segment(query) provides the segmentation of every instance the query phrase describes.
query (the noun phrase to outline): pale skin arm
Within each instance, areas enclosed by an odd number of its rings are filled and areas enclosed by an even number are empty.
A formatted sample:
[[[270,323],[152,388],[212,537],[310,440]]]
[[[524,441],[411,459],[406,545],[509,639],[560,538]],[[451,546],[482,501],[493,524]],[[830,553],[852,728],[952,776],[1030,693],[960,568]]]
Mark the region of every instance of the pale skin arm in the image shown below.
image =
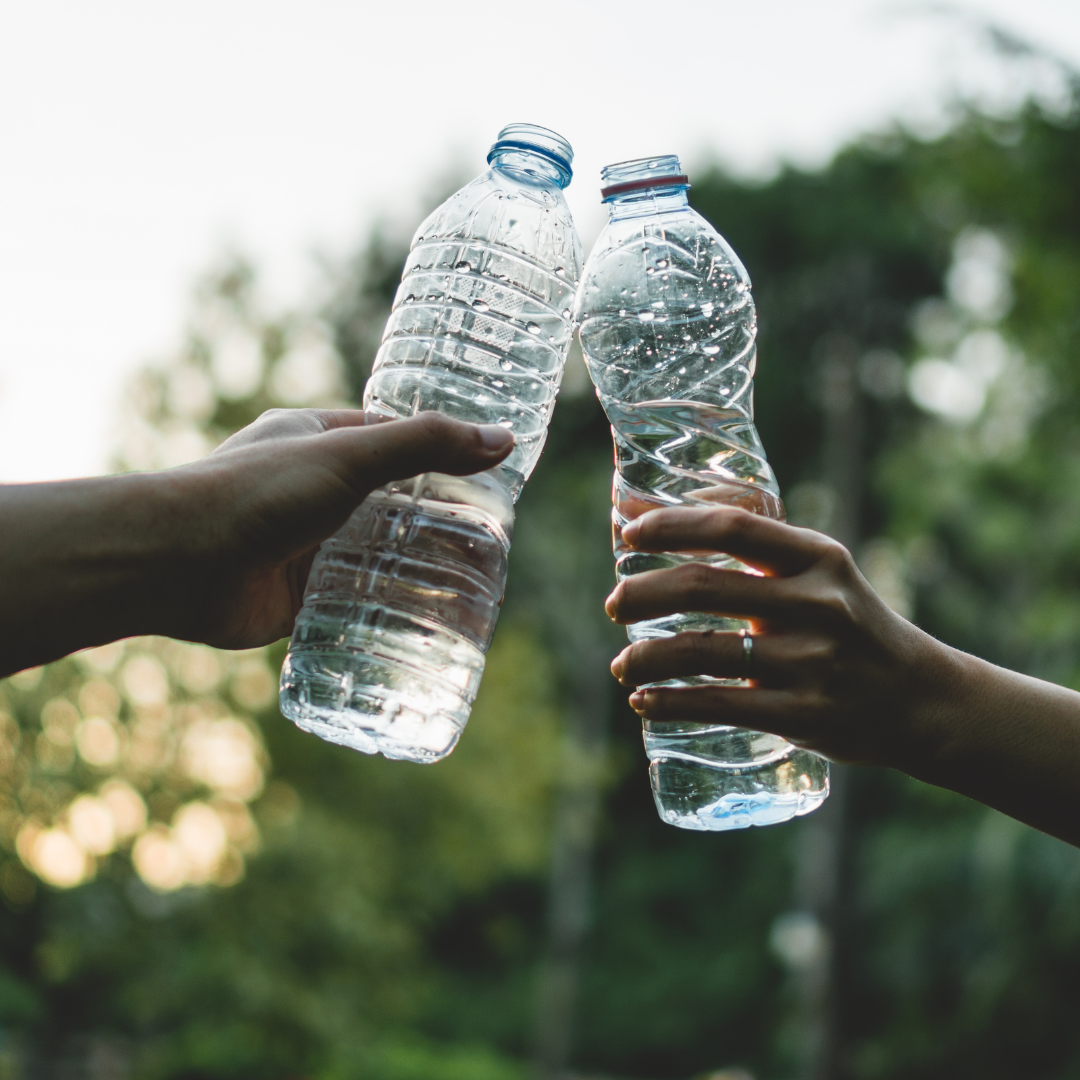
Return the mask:
[[[383,422],[356,410],[272,410],[201,461],[169,471],[49,483],[0,486],[0,677],[79,650],[133,635],[158,634],[232,649],[265,645],[289,633],[301,604],[308,571],[320,543],[340,527],[371,490],[389,481],[432,471],[464,475],[493,467],[510,453],[514,437],[501,427],[467,425],[430,412],[409,420]]]
[[[624,528],[623,541],[642,551],[719,551],[735,556],[764,577],[695,564],[640,574],[620,582],[607,601],[608,614],[620,624],[691,610],[751,620],[754,630],[752,681],[749,687],[706,686],[636,690],[629,702],[644,718],[722,723],[773,732],[836,761],[894,767],[920,779],[958,792],[1080,847],[1080,694],[985,662],[941,643],[889,609],[860,574],[847,550],[828,537],[735,509],[670,508],[647,513]],[[690,675],[740,678],[744,644],[736,634],[686,633],[629,646],[613,661],[612,672],[630,687]]]

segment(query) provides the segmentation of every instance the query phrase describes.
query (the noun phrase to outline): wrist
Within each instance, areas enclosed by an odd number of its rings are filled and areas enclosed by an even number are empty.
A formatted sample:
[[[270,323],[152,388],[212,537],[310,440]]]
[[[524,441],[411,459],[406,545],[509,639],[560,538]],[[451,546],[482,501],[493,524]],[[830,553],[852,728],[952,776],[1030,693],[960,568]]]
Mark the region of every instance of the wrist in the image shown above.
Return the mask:
[[[934,784],[948,786],[948,779],[970,752],[973,696],[977,693],[976,673],[971,668],[979,662],[973,657],[919,632],[926,642],[915,668],[916,689],[909,718],[907,743],[898,767],[913,777]]]

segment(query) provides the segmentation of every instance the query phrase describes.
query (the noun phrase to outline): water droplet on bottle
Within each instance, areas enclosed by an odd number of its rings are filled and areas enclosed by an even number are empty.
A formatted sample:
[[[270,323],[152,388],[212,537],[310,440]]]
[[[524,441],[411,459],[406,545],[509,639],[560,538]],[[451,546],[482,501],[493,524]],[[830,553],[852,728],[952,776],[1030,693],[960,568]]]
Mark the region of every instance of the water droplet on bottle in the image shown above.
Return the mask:
[[[627,311],[624,307],[624,309],[620,309],[619,312],[620,317],[624,317],[627,315]]]
[[[566,272],[562,266],[557,266],[554,270],[554,272],[557,276],[564,277]]]
[[[473,269],[470,263],[466,261],[459,261],[454,268],[459,274],[467,274]]]
[[[502,380],[493,380],[492,386],[496,388],[502,388],[506,385]]]
[[[669,260],[665,259],[661,259],[656,263],[658,269],[666,269],[669,265]]]
[[[708,345],[703,347],[702,351],[707,355],[712,356],[716,355],[720,350],[719,346],[713,345]]]
[[[511,371],[513,366],[512,362],[508,360],[503,360],[500,365],[503,371]]]
[[[654,320],[655,316],[654,312],[645,310],[647,311],[639,311],[638,316],[639,320],[643,322],[650,322]]]
[[[536,322],[531,322],[526,325],[526,329],[533,334],[540,334],[541,328]]]
[[[651,275],[655,273],[654,267],[646,267],[645,271],[646,275]]]
[[[571,310],[567,308],[562,310],[562,316],[565,318],[571,318]]]
[[[477,310],[483,312],[489,310],[489,305],[481,299],[477,299],[472,302],[472,306]]]

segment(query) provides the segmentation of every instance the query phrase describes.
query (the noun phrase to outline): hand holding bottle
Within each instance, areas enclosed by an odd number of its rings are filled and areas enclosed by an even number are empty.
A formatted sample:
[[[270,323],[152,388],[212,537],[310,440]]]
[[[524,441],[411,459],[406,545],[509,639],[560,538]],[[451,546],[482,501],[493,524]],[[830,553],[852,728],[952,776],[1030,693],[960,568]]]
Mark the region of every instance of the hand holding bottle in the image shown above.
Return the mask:
[[[745,726],[773,733],[834,760],[891,767],[967,795],[1070,842],[1080,844],[1074,795],[1080,782],[1080,693],[1006,670],[942,644],[888,608],[860,574],[847,550],[826,536],[737,509],[676,507],[647,513],[623,528],[623,542],[639,551],[720,551],[757,570],[761,576],[722,569],[699,562],[639,574],[621,581],[607,601],[608,614],[620,624],[690,610],[752,621],[753,631],[749,687],[706,685],[649,688],[631,695],[631,704],[645,719]],[[697,675],[738,679],[745,671],[744,643],[738,635],[705,631],[634,643],[613,660],[612,671],[628,687]]]
[[[162,634],[234,649],[262,645],[288,633],[299,606],[309,567],[319,544],[343,522],[374,487],[433,468],[462,475],[494,467],[513,449],[513,437],[501,427],[477,427],[434,414],[384,424],[358,410],[273,410],[230,439],[204,460],[168,471],[45,483],[0,486],[0,676],[51,660],[75,650],[138,634]]]

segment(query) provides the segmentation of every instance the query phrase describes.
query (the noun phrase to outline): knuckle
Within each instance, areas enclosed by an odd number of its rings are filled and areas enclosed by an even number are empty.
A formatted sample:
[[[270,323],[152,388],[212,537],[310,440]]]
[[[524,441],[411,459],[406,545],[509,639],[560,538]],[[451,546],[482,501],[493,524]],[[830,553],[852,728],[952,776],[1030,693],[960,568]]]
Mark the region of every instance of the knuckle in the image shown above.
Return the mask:
[[[641,646],[643,642],[636,642],[628,646],[624,654],[623,668],[624,676],[629,677],[635,675],[643,666],[643,660]]]
[[[717,581],[715,572],[707,564],[698,562],[686,563],[678,571],[678,581],[681,589],[690,601],[701,600],[711,597],[715,591]]]
[[[685,663],[696,673],[704,672],[715,659],[716,651],[716,644],[712,631],[705,631],[680,635],[683,639],[680,643],[680,652]]]
[[[836,541],[830,540],[826,545],[822,553],[820,561],[824,568],[833,576],[846,580],[850,579],[855,569],[854,561],[848,549]]]
[[[418,415],[415,419],[416,425],[424,435],[435,440],[444,440],[450,437],[455,426],[449,418],[438,412],[425,412]]]
[[[606,605],[609,611],[614,615],[619,614],[625,606],[628,600],[628,586],[626,582],[619,582],[611,593],[607,601]]]
[[[732,507],[727,507],[713,512],[716,520],[716,529],[718,533],[729,539],[740,539],[746,537],[753,528],[755,521],[755,514],[742,508]]]
[[[838,644],[834,637],[817,637],[806,640],[803,645],[802,654],[802,660],[818,667],[826,667],[834,665],[838,657]]]
[[[854,621],[854,611],[848,593],[843,587],[834,586],[820,589],[814,599],[814,606],[818,612],[837,622],[848,623]]]

